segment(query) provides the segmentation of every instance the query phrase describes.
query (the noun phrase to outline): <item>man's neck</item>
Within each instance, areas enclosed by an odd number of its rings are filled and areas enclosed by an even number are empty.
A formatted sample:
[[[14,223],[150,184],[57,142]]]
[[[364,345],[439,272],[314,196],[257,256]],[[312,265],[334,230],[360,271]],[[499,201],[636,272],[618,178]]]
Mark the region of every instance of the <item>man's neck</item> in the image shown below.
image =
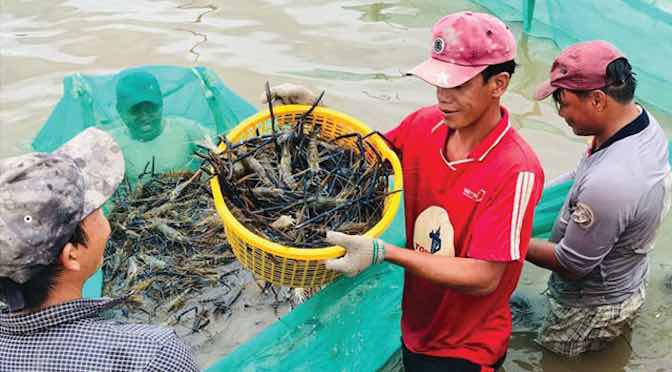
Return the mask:
[[[39,310],[52,306],[59,305],[64,303],[82,298],[82,293],[83,283],[76,281],[71,281],[69,282],[58,282],[50,292],[45,302],[41,305]]]
[[[451,135],[446,144],[445,152],[451,162],[465,159],[487,136],[499,123],[502,115],[499,103],[488,108],[478,120],[471,124],[463,128],[456,129]]]
[[[633,102],[628,104],[616,107],[613,112],[605,117],[606,126],[604,130],[595,136],[594,148],[598,148],[621,129],[636,119],[641,113],[641,108]]]

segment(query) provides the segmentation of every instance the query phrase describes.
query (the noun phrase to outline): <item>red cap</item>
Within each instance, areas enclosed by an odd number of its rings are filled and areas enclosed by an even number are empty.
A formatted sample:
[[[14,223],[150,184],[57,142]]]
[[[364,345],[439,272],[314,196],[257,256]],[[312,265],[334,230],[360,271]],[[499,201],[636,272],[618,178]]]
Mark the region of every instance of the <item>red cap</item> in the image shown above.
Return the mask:
[[[430,84],[445,88],[451,88],[461,85],[483,71],[490,65],[506,62],[514,59],[516,55],[516,46],[515,39],[508,27],[500,20],[492,15],[467,11],[447,15],[437,22],[432,29],[432,48],[431,58],[412,69],[408,74],[417,76]]]
[[[535,100],[541,100],[547,97],[559,88],[582,91],[602,88],[608,84],[606,77],[607,66],[616,59],[624,58],[623,54],[611,44],[602,40],[595,40],[574,44],[568,47],[556,58],[551,68],[550,79],[540,85],[537,89],[534,96]]]

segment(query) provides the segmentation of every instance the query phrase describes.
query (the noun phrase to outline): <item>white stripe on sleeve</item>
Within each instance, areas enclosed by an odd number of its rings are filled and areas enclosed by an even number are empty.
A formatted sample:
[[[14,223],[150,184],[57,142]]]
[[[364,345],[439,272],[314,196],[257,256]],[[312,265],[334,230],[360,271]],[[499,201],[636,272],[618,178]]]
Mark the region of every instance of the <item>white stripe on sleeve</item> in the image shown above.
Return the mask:
[[[510,250],[511,260],[518,260],[520,257],[520,236],[524,218],[531,195],[534,183],[534,173],[530,172],[519,172],[517,179],[516,186],[511,223]]]

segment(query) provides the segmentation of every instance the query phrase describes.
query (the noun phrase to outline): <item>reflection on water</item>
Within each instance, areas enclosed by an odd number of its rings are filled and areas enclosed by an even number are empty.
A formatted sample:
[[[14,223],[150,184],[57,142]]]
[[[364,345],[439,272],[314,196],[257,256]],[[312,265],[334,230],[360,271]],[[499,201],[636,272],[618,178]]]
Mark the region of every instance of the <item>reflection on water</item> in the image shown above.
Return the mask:
[[[380,2],[375,3],[362,5],[352,6],[344,6],[343,9],[349,9],[357,11],[362,13],[358,19],[364,22],[387,22],[392,16],[384,10],[392,8],[396,5],[387,3]]]
[[[272,83],[294,82],[327,91],[326,99],[330,105],[360,118],[375,129],[389,130],[406,115],[421,106],[435,102],[435,91],[417,79],[401,77],[403,73],[428,56],[429,28],[441,15],[458,10],[482,10],[470,1],[406,0],[370,1],[255,0],[240,2],[200,0],[127,0],[108,2],[87,0],[35,1],[4,0],[0,12],[0,158],[29,151],[30,140],[47,117],[62,92],[62,77],[72,73],[107,73],[135,65],[148,64],[205,65],[213,69],[234,90],[255,104],[264,82],[269,79]],[[542,306],[547,272],[526,265],[519,292],[529,300],[525,312],[534,321],[517,324],[505,367],[506,371],[631,371],[669,369],[672,364],[672,290],[668,287],[672,270],[672,223],[669,218],[662,230],[653,260],[647,303],[630,336],[620,339],[607,350],[568,361],[544,352],[532,342],[536,314]],[[585,146],[585,139],[574,136],[549,102],[536,102],[530,99],[535,85],[546,78],[552,59],[559,52],[549,41],[523,37],[518,24],[513,29],[519,40],[519,68],[503,101],[510,110],[513,123],[538,153],[549,179],[575,165]],[[672,120],[670,116],[654,113],[672,135]],[[202,363],[211,362],[217,355],[202,357]]]

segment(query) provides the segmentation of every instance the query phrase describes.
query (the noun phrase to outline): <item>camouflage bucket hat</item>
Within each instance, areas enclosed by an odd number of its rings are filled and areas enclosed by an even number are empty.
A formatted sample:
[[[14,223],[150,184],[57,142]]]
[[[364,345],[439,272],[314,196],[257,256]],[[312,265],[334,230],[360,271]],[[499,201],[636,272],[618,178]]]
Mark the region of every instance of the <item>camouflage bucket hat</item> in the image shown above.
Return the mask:
[[[101,206],[113,194],[124,176],[124,162],[122,152],[111,136],[100,129],[89,128],[79,134],[53,153],[32,153],[0,160],[0,277],[8,278],[19,284],[27,282],[40,267],[54,262],[63,246],[69,241],[77,225],[92,212]]]

